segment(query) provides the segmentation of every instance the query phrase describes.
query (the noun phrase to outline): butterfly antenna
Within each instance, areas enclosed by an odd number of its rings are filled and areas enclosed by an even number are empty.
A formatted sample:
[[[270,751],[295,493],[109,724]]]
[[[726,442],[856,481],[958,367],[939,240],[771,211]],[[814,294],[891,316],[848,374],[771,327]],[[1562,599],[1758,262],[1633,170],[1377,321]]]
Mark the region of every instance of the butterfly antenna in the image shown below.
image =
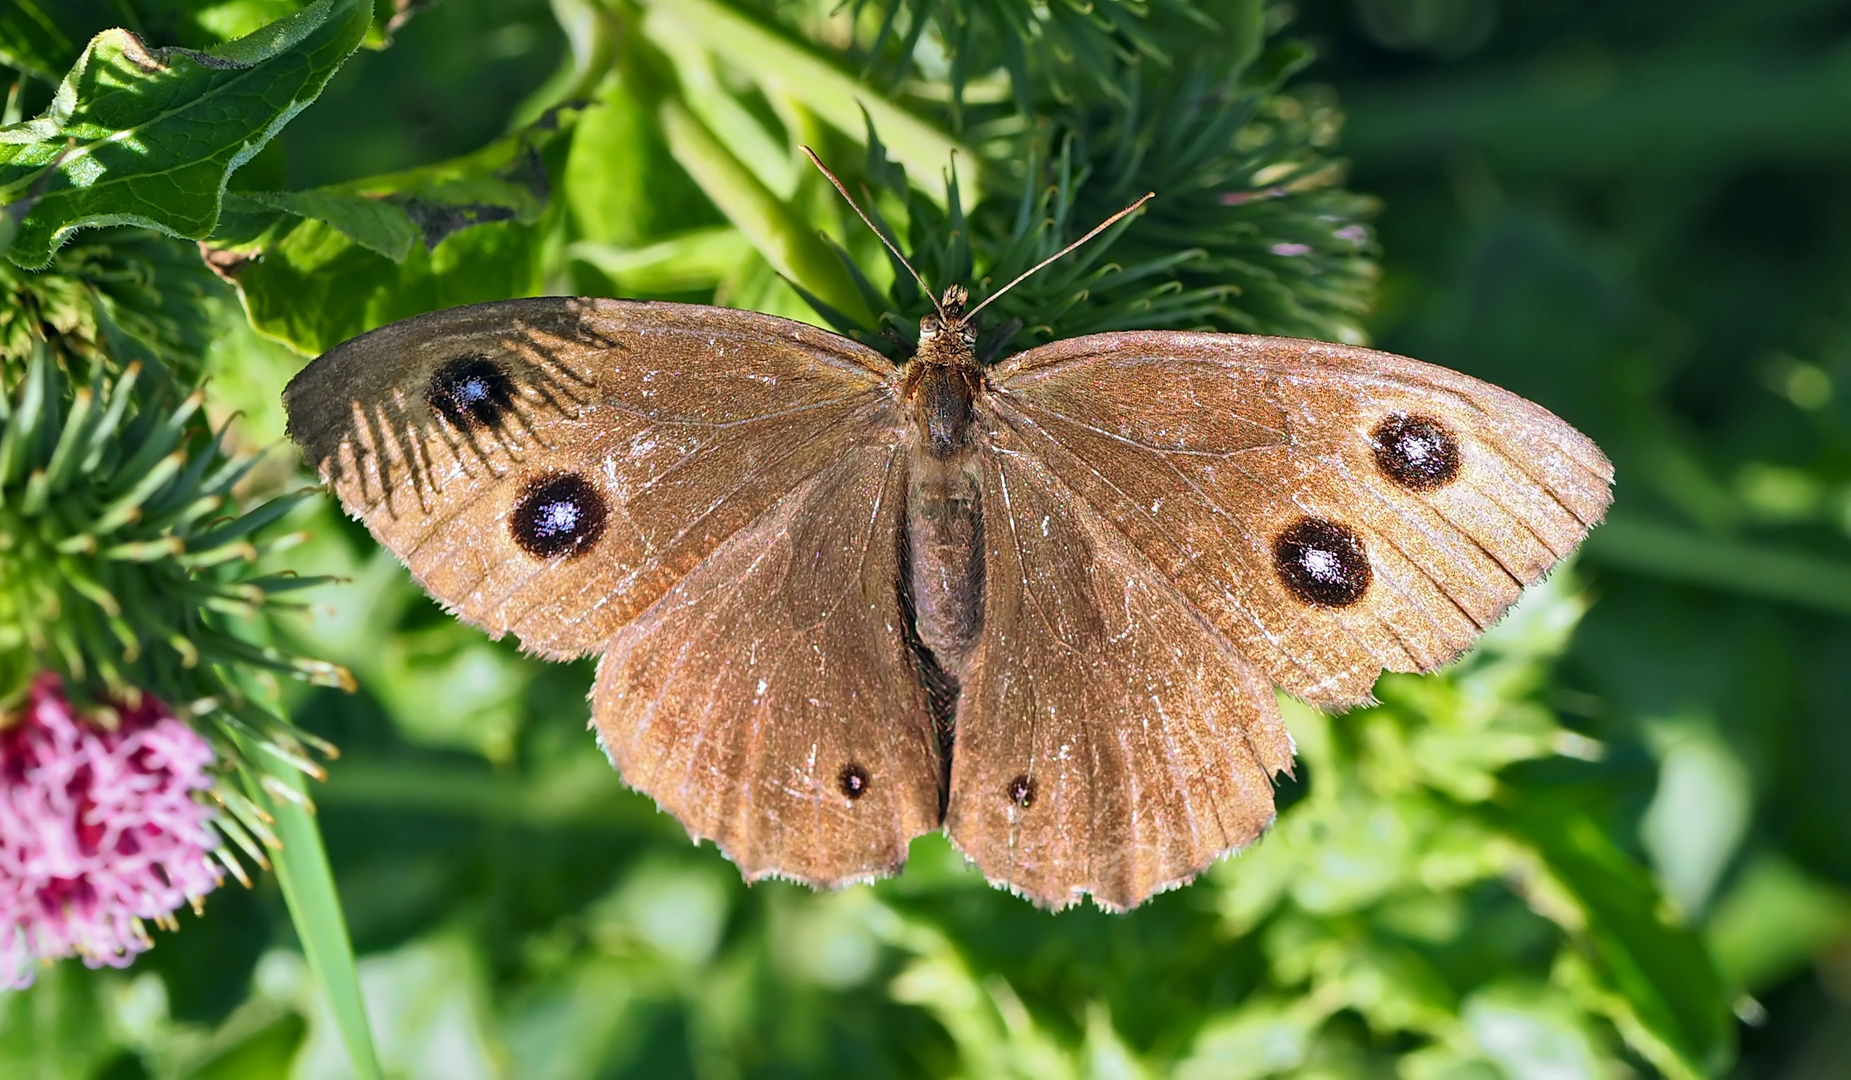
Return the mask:
[[[965,314],[965,320],[969,319],[986,306],[1023,281],[1087,242],[1112,225],[1136,211],[1154,196],[1154,192],[1147,192],[1143,197],[1103,221],[1088,232],[1059,251],[1018,276],[1003,287],[990,295]]]
[[[886,234],[877,228],[848,192],[843,184],[821,161],[815,152],[807,146],[801,146],[802,151],[830,182],[867,226],[912,276],[936,307],[939,303],[936,294]]]

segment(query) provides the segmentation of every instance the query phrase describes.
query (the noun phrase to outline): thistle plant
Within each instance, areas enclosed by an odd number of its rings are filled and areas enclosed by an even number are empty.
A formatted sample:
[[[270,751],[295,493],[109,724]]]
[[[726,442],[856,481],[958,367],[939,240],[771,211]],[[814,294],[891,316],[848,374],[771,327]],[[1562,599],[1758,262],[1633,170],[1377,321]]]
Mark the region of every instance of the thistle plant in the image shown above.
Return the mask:
[[[211,790],[214,755],[206,741],[150,694],[141,692],[134,707],[116,709],[101,723],[74,709],[57,674],[40,672],[0,735],[0,988],[19,989],[32,984],[39,964],[78,954],[91,966],[125,966],[150,945],[147,921],[177,929],[172,913],[187,903],[199,910],[207,893],[222,883],[225,868],[244,876],[212,827],[213,810],[198,796]]]
[[[224,429],[211,434],[196,421],[204,394],[144,389],[140,363],[74,388],[65,364],[49,361],[50,347],[40,340],[12,393],[0,399],[0,711],[7,735],[4,783],[10,812],[0,823],[0,843],[9,855],[7,947],[49,959],[79,949],[89,958],[131,955],[148,943],[136,919],[167,915],[181,897],[197,903],[204,894],[198,857],[161,870],[162,890],[105,889],[101,882],[150,857],[151,842],[120,822],[156,813],[136,800],[170,803],[153,835],[198,846],[199,829],[176,828],[174,816],[196,790],[213,805],[198,812],[225,838],[195,852],[249,884],[228,843],[261,867],[274,840],[270,817],[244,790],[246,781],[295,795],[272,774],[285,767],[320,776],[306,737],[266,706],[262,680],[281,674],[334,686],[350,682],[343,669],[252,642],[247,626],[317,580],[249,569],[267,552],[287,547],[300,536],[261,534],[305,495],[285,493],[241,513],[235,488],[256,460],[223,451]],[[86,840],[81,853],[94,864],[80,872],[42,850],[59,827]],[[115,927],[90,936],[35,927],[35,915],[84,910],[92,925]],[[87,795],[70,802],[66,787],[115,784],[113,801]],[[113,778],[153,754],[143,785]],[[174,716],[177,712],[202,728],[199,736]]]

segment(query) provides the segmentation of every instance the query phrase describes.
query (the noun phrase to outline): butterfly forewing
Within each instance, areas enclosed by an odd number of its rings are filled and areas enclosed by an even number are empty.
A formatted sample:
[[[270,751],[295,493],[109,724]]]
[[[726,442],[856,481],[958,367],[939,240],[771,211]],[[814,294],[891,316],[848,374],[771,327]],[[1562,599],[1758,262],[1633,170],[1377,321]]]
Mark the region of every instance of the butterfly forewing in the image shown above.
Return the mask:
[[[899,534],[906,493],[905,454],[890,446],[851,447],[838,461],[785,496],[750,528],[735,535],[615,638],[599,667],[593,714],[604,745],[627,782],[651,795],[697,838],[713,838],[749,878],[777,875],[829,886],[893,871],[905,860],[908,840],[939,825],[941,764],[935,730],[905,637],[899,591]]]
[[[717,547],[860,440],[900,438],[892,412],[891,363],[843,338],[774,316],[687,305],[544,298],[474,305],[393,324],[338,346],[306,368],[286,390],[291,433],[348,509],[404,560],[425,589],[459,615],[497,634],[513,631],[531,651],[565,657],[595,650]]]
[[[1215,629],[1284,689],[1319,704],[1344,707],[1365,700],[1381,670],[1428,670],[1451,659],[1583,537],[1610,501],[1611,466],[1590,441],[1545,410],[1498,388],[1440,368],[1374,351],[1292,339],[1154,332],[1101,335],[1053,343],[1017,357],[994,372],[990,407],[997,422],[1121,532]]]
[[[969,665],[958,705],[947,833],[989,878],[1050,906],[1065,906],[1086,893],[1105,906],[1123,908],[1193,876],[1216,857],[1253,840],[1273,819],[1271,775],[1289,766],[1292,752],[1269,682],[1198,615],[1173,585],[1110,524],[1070,490],[1007,429],[997,426],[982,463],[985,534],[984,634]]]

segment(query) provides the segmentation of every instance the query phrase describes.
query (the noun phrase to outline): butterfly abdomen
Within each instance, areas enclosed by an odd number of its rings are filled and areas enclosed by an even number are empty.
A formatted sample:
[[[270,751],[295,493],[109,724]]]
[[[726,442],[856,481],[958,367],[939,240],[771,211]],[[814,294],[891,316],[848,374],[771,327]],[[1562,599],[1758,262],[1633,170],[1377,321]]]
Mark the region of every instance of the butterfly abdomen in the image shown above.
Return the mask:
[[[973,456],[944,461],[926,453],[914,453],[909,485],[906,521],[906,582],[918,638],[944,672],[956,678],[982,632],[983,558],[983,510]]]
[[[982,630],[982,542],[983,518],[977,469],[974,404],[984,385],[972,351],[972,337],[961,323],[944,329],[929,315],[921,324],[920,347],[901,381],[901,396],[911,418],[908,499],[906,519],[905,580],[918,638],[941,670],[955,680]]]

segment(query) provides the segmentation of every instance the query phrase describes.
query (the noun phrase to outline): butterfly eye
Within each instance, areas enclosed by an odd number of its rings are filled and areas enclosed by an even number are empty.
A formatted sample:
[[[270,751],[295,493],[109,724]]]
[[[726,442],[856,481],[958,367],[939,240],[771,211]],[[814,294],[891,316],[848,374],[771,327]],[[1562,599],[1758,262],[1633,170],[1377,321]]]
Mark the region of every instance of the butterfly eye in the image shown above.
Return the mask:
[[[1035,800],[1037,787],[1034,780],[1026,774],[1020,774],[1013,778],[1006,787],[1006,795],[1015,806],[1026,809],[1032,806]]]
[[[515,395],[513,381],[501,365],[482,355],[465,355],[447,361],[435,370],[427,387],[426,396],[431,408],[459,428],[491,428],[513,407]]]
[[[1436,419],[1418,415],[1396,415],[1383,420],[1371,433],[1375,459],[1382,472],[1399,485],[1414,491],[1426,491],[1445,486],[1457,477],[1460,466],[1459,445],[1449,430]]]
[[[1281,533],[1274,544],[1275,566],[1281,579],[1300,600],[1317,606],[1336,607],[1348,606],[1360,600],[1372,583],[1372,571],[1360,537],[1348,527],[1327,520],[1307,517],[1301,519]]]
[[[843,795],[852,800],[857,800],[866,793],[870,782],[870,777],[866,770],[857,763],[851,762],[843,767],[838,778],[838,786]]]
[[[543,477],[529,484],[517,502],[509,519],[510,531],[518,545],[537,558],[580,554],[589,549],[603,532],[609,514],[605,499],[595,486],[581,475],[568,473]]]

